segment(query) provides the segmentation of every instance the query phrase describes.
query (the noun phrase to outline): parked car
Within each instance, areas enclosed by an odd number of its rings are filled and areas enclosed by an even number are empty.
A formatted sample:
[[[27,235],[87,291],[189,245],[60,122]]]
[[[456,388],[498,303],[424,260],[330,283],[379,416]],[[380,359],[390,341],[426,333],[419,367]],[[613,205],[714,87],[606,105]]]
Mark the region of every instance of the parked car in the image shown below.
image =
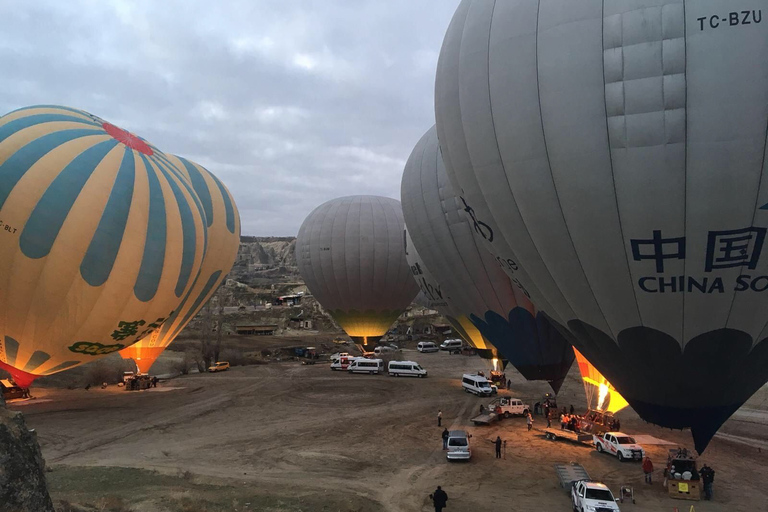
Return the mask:
[[[527,415],[530,409],[529,405],[525,404],[522,400],[516,398],[500,397],[491,401],[488,406],[488,411],[493,412],[505,418],[508,418],[513,415]]]
[[[470,438],[473,437],[463,430],[453,430],[449,432],[449,436],[447,442],[447,448],[446,457],[449,461],[456,460],[469,460],[471,456]]]
[[[456,352],[460,351],[464,343],[461,339],[449,339],[440,344],[440,350],[445,350],[451,352]]]
[[[392,353],[396,351],[396,349],[391,347],[392,346],[384,345],[380,345],[375,347],[373,352],[377,356],[379,356],[385,354]]]
[[[616,456],[620,461],[629,460],[633,460],[642,461],[645,454],[644,450],[641,446],[637,444],[634,438],[621,432],[607,432],[601,435],[594,435],[593,437],[595,448],[601,453],[605,452]]]
[[[604,483],[582,480],[574,483],[571,489],[571,498],[574,511],[583,512],[616,512],[620,510],[612,493]]]
[[[417,344],[417,350],[422,353],[435,352],[439,351],[439,347],[434,342],[428,341],[422,341]]]
[[[2,393],[4,399],[9,400],[28,397],[27,391],[15,384],[12,380],[8,379],[2,379],[0,382],[0,390]]]
[[[462,377],[462,386],[465,392],[473,393],[479,396],[489,396],[495,392],[493,387],[490,382],[485,377],[480,375],[464,374]]]
[[[228,362],[216,362],[214,365],[208,368],[208,372],[214,372],[225,371],[229,369],[230,367],[230,363]]]
[[[427,371],[422,368],[418,363],[411,361],[390,361],[388,365],[388,374],[391,376],[415,376],[421,378],[427,376]]]

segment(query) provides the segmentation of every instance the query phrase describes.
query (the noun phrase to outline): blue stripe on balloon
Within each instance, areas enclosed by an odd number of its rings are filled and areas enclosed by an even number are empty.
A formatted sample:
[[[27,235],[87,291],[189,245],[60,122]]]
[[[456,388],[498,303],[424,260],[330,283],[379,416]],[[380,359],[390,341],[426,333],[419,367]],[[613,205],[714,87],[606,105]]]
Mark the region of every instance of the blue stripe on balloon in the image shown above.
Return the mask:
[[[48,134],[32,141],[19,149],[0,166],[0,204],[1,209],[13,189],[29,168],[44,156],[55,148],[78,138],[96,135],[101,137],[104,133],[87,129],[74,129],[70,130],[64,130]]]
[[[18,341],[8,336],[4,337],[6,359],[6,363],[12,366],[15,366],[19,345]]]
[[[235,227],[234,208],[226,189],[223,184],[219,181],[217,177],[211,173],[211,176],[219,189],[223,199],[225,205],[226,217],[226,226],[230,233],[235,233]]]
[[[99,286],[108,280],[122,242],[133,198],[135,175],[135,159],[133,150],[126,150],[106,205],[103,212],[98,226],[80,266],[81,275],[86,282],[92,286]]]
[[[28,257],[34,259],[45,257],[50,251],[71,209],[94,170],[107,154],[118,144],[117,140],[112,139],[97,144],[85,150],[68,164],[55,178],[38,202],[31,214],[24,227],[19,241],[22,252]]]
[[[49,369],[44,372],[45,375],[49,375],[71,367],[80,364],[81,361],[66,361],[54,367]]]
[[[167,177],[169,172],[178,177],[178,181],[182,184],[187,191],[194,202],[201,218],[205,223],[205,212],[198,196],[186,179],[180,172],[177,167],[164,156],[153,160],[164,173]],[[203,229],[204,246],[203,247],[203,256],[207,251],[208,234],[207,229]],[[161,155],[161,153],[156,153],[156,155]]]
[[[39,114],[35,115],[31,115],[16,119],[0,126],[0,142],[14,134],[24,129],[34,126],[51,122],[70,122],[79,123],[96,127],[100,126],[95,123],[76,117],[63,114]]]
[[[34,352],[22,370],[26,372],[32,372],[38,368],[52,357],[47,353],[39,350]]]
[[[145,166],[149,183],[149,215],[142,261],[134,288],[134,293],[139,300],[146,302],[152,299],[156,294],[162,274],[164,264],[166,247],[167,225],[165,202],[161,186],[154,169],[143,153],[141,157]]]
[[[193,186],[202,203],[207,220],[207,226],[211,226],[214,219],[213,205],[210,191],[206,182],[203,176],[196,166],[187,160],[181,157],[178,157],[188,171]]]
[[[211,274],[211,275],[197,298],[182,320],[182,322],[178,324],[173,336],[175,338],[187,323],[198,311],[202,307],[203,303],[221,275],[223,271],[219,270]],[[177,309],[181,310],[181,306]]]
[[[182,259],[180,271],[175,290],[176,296],[180,297],[184,291],[190,279],[195,259],[196,251],[196,229],[190,205],[173,177],[168,174],[161,166],[159,166],[171,188],[177,203],[182,223]]]

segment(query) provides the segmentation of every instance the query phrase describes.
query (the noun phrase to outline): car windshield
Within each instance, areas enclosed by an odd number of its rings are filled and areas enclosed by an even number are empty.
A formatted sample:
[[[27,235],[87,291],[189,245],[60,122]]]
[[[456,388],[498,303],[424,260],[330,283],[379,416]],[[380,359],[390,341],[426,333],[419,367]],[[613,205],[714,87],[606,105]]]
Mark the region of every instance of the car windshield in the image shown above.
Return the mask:
[[[604,489],[600,489],[586,488],[586,498],[591,499],[605,501],[614,501],[613,495],[610,490]]]
[[[450,438],[448,444],[451,446],[468,446],[467,439],[463,438]]]
[[[479,382],[478,385],[479,387],[484,388],[489,388],[490,386],[488,382],[487,381],[485,382]]]
[[[423,369],[420,365],[416,365],[415,368],[417,370],[423,370]]]
[[[628,444],[635,444],[635,439],[629,436],[618,436],[620,437],[616,437],[618,444],[623,444],[621,445]]]

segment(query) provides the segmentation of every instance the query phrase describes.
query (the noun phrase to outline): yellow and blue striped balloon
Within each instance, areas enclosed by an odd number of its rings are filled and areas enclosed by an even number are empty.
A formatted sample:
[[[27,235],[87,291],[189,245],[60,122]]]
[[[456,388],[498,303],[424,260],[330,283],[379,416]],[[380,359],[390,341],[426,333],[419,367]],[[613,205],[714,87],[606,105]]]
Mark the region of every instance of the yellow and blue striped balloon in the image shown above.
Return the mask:
[[[168,157],[148,142],[84,111],[58,106],[35,106],[17,110],[0,118],[0,367],[9,370],[20,385],[28,384],[36,377],[61,371],[126,347],[158,328],[174,311],[191,288],[199,272],[206,246],[205,211],[187,174],[171,162]]]
[[[120,352],[124,358],[133,358],[140,372],[147,373],[156,359],[203,307],[215,292],[231,269],[237,256],[240,240],[240,221],[238,211],[231,195],[223,183],[205,168],[184,158],[168,155],[169,160],[187,176],[201,201],[207,222],[208,245],[199,274],[195,279],[193,286],[170,318],[156,331]]]

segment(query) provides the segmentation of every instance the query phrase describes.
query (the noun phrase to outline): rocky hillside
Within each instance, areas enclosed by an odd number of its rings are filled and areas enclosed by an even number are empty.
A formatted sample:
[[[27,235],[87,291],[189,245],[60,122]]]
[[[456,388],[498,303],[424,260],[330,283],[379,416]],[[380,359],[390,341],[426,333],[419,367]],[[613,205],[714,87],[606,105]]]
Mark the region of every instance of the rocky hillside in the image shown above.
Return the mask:
[[[232,275],[234,277],[244,274],[282,268],[284,273],[297,273],[295,251],[296,237],[258,237],[242,236],[240,247]]]

